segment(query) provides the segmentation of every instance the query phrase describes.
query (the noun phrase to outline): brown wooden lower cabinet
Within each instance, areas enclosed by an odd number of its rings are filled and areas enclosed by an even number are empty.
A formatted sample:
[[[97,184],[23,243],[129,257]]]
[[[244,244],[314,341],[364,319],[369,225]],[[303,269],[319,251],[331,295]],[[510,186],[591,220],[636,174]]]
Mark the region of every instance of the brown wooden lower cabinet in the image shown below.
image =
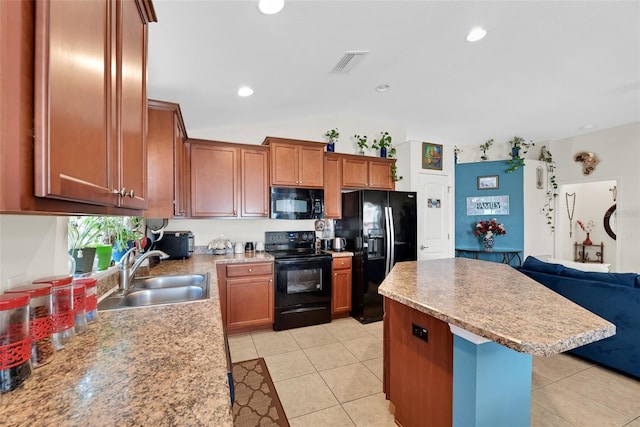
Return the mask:
[[[453,411],[453,336],[447,323],[399,303],[385,298],[384,329],[384,390],[387,397],[395,408],[395,422],[405,427],[420,426],[452,426]],[[428,329],[428,343],[412,334],[412,324]]]
[[[352,304],[352,257],[337,257],[333,259],[332,269],[333,273],[332,292],[332,317],[344,317],[350,313]]]
[[[264,262],[262,263],[249,263],[225,264],[217,266],[220,302],[223,319],[228,334],[263,329],[272,327],[274,311],[273,262]]]

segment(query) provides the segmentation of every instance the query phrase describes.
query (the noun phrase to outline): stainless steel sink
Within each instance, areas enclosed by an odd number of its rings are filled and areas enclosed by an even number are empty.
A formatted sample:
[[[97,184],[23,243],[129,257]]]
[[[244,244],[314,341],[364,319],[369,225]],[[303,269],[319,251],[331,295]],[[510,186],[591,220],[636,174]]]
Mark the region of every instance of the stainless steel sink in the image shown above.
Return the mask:
[[[137,278],[132,281],[132,288],[150,289],[165,288],[196,285],[201,286],[205,279],[205,275],[195,274],[190,275],[167,275],[151,277],[145,277]]]
[[[145,289],[135,289],[126,294],[121,300],[120,305],[133,307],[153,305],[180,302],[193,301],[203,298],[204,290],[201,286],[178,286],[165,288]]]
[[[202,300],[209,298],[209,274],[203,275],[196,274],[192,275],[171,275],[137,278],[132,281],[132,288],[124,294],[114,294],[101,301],[98,305],[98,310],[110,310],[152,306]]]

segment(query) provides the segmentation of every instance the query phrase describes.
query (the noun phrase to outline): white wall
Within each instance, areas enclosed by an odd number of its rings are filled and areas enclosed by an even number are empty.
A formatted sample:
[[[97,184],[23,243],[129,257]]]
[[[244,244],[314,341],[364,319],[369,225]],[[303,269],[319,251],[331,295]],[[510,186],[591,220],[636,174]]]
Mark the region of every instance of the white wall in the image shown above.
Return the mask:
[[[264,122],[246,126],[208,129],[188,130],[189,137],[203,139],[252,144],[261,144],[267,136],[316,141],[326,141],[325,132],[331,129],[338,128],[340,135],[339,140],[335,147],[335,152],[353,154],[358,153],[358,148],[353,135],[367,135],[370,147],[374,139],[379,139],[380,132],[387,131],[392,137],[392,141],[395,146],[407,140],[404,126],[365,119],[355,116],[319,116],[314,118],[295,120],[285,120],[277,122]],[[365,155],[374,156],[380,154],[371,149],[365,151]]]
[[[618,186],[617,211],[617,272],[640,272],[640,251],[638,250],[640,209],[640,122],[629,124],[590,133],[552,142],[550,147],[557,164],[556,174],[559,185],[615,180]],[[574,161],[572,156],[581,151],[594,152],[600,160],[595,169],[590,175],[582,175],[582,164]],[[560,194],[556,201],[556,211],[558,215],[566,215],[563,194]],[[562,247],[562,236],[556,233],[556,248]],[[601,219],[596,224],[601,228]]]
[[[314,231],[315,220],[281,220],[259,219],[173,219],[170,220],[166,230],[173,231],[179,231],[188,230],[193,232],[195,237],[195,245],[200,246],[206,246],[212,240],[223,237],[234,242],[256,242],[265,240],[264,235],[264,231]]]
[[[557,220],[558,228],[558,247],[556,258],[574,261],[574,242],[581,242],[585,240],[586,235],[577,224],[578,219],[586,224],[591,219],[594,223],[594,229],[590,234],[590,238],[594,244],[604,243],[604,263],[611,264],[610,271],[618,271],[617,260],[617,240],[612,239],[605,231],[603,223],[604,213],[614,204],[612,194],[609,189],[616,185],[616,181],[601,181],[587,183],[564,185],[559,192],[560,203]],[[569,198],[569,212],[573,209],[572,236],[569,236],[569,223],[565,193],[576,195]],[[575,197],[575,208],[573,208],[573,201]]]
[[[546,194],[549,184],[547,170],[544,162],[536,160],[526,160],[523,171],[524,219],[524,258],[530,255],[538,257],[547,256],[552,257],[554,253],[554,234],[542,209],[547,202]],[[543,189],[538,189],[536,183],[536,170],[538,166],[542,167],[543,173]]]
[[[0,215],[0,293],[7,289],[21,284],[28,283],[35,279],[46,276],[64,274],[68,273],[67,252],[67,217],[19,215]]]

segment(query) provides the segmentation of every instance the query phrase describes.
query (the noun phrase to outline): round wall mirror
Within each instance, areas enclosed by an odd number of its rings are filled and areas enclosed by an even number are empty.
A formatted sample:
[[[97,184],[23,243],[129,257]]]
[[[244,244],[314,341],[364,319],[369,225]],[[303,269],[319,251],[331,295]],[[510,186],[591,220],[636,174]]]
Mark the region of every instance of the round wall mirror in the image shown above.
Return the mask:
[[[606,232],[612,239],[616,240],[616,203],[607,210],[604,216],[604,227]]]

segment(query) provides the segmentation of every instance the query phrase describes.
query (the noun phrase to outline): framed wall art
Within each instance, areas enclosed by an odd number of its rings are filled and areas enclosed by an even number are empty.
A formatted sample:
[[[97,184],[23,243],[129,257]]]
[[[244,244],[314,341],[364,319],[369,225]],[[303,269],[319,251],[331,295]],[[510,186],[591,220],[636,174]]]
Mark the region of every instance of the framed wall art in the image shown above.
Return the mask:
[[[434,144],[427,142],[422,142],[422,169],[442,170],[443,145],[439,144]]]
[[[477,190],[498,189],[499,187],[499,175],[493,175],[491,176],[477,176]]]

